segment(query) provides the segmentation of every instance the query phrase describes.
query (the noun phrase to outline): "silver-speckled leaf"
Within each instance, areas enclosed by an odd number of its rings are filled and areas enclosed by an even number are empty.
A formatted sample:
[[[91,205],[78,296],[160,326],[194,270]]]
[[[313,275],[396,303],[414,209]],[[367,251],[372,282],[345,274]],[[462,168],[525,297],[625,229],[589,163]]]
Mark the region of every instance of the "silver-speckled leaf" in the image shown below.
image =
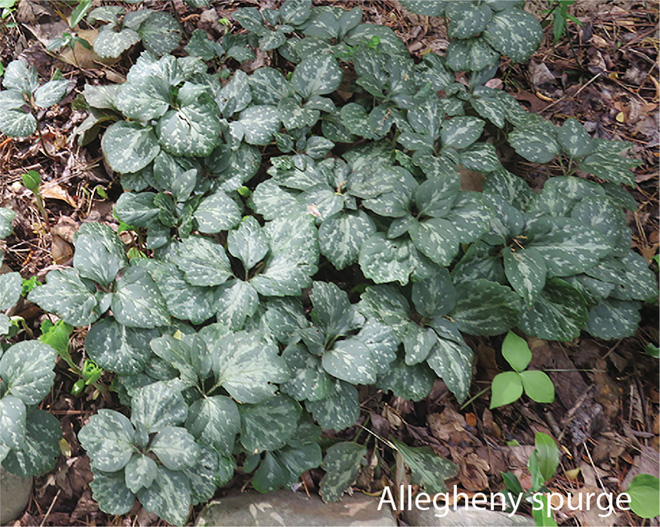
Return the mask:
[[[208,502],[214,495],[217,487],[224,485],[230,481],[236,468],[236,462],[234,456],[221,456],[212,448],[205,445],[200,445],[202,453],[200,459],[193,468],[184,470],[183,472],[189,481],[191,489],[191,498],[193,506]]]
[[[127,465],[136,450],[134,443],[135,430],[128,418],[118,412],[106,409],[100,409],[79,432],[78,439],[90,458],[92,466],[99,471],[115,472],[120,470]]]
[[[311,285],[311,276],[316,273],[319,254],[318,245],[318,235],[312,215],[295,215],[271,221],[264,227],[264,231],[269,240],[270,254],[261,273],[254,277],[250,282],[260,294],[267,296],[284,296],[299,295],[301,290]]]
[[[417,251],[411,240],[404,237],[390,240],[382,233],[376,233],[363,243],[360,250],[359,263],[364,275],[378,283],[384,283],[397,281],[403,285],[407,284],[411,273],[420,270],[431,270],[432,263]]]
[[[94,52],[100,57],[106,59],[119,57],[122,53],[141,40],[140,35],[135,31],[131,29],[125,28],[116,33],[110,24],[102,27],[93,43]]]
[[[363,321],[356,318],[355,311],[348,298],[348,294],[333,283],[316,281],[313,285],[310,297],[313,307],[311,316],[316,325],[324,329],[326,335],[330,338],[347,334],[358,327]]]
[[[140,454],[135,454],[131,459],[124,469],[125,479],[125,485],[132,493],[136,493],[143,488],[149,488],[157,475],[158,466],[154,460],[146,455]]]
[[[447,146],[459,149],[463,149],[468,147],[476,141],[480,137],[485,125],[484,121],[475,117],[458,116],[444,122],[442,126],[441,134],[441,138],[443,146]]]
[[[344,492],[352,485],[356,478],[360,469],[363,459],[367,452],[366,447],[352,442],[344,442],[332,445],[327,451],[322,463],[322,467],[326,472],[321,481],[320,486],[321,496],[325,502],[334,502],[340,500]]]
[[[392,328],[401,340],[408,330],[409,319],[408,315],[410,307],[405,297],[401,294],[396,286],[392,285],[383,285],[381,286],[369,286],[362,294],[358,309],[365,317],[374,319]]]
[[[233,256],[241,260],[246,270],[250,270],[265,257],[269,249],[268,240],[257,220],[254,217],[250,216],[243,219],[238,228],[229,232],[227,239],[227,249]]]
[[[592,227],[600,233],[603,237],[614,249],[613,254],[621,255],[629,251],[632,245],[631,232],[627,224],[625,214],[619,205],[614,203],[609,197],[599,197],[601,198],[584,199],[574,206],[571,212],[571,217],[577,220],[583,225],[587,225]]]
[[[120,86],[119,92],[114,99],[117,108],[127,117],[138,120],[145,121],[152,119],[157,119],[163,116],[170,106],[170,87],[166,80],[155,75],[147,75],[134,78],[132,78]]]
[[[372,319],[368,319],[355,338],[359,339],[364,343],[371,353],[372,357],[372,361],[379,375],[387,371],[391,362],[395,360],[398,347],[400,342],[395,332],[388,326]]]
[[[560,153],[560,147],[557,141],[557,128],[552,124],[548,122],[543,122],[526,126],[515,127],[510,133],[508,139],[510,143],[514,148],[516,152],[529,161],[536,163],[547,163],[553,159]]]
[[[12,209],[4,207],[0,207],[0,239],[3,239],[7,237],[13,232],[13,228],[12,223],[14,218],[16,214]]]
[[[615,339],[622,339],[634,335],[641,318],[639,310],[640,306],[639,302],[631,301],[625,301],[613,299],[604,299],[590,310],[586,330],[594,337],[608,340]]]
[[[563,280],[556,278],[549,280],[534,304],[523,308],[519,327],[527,334],[546,340],[553,340],[570,341],[578,337],[581,329],[585,326],[588,320],[588,309],[586,301],[576,289]]]
[[[486,68],[494,66],[498,64],[500,56],[483,38],[475,38],[465,40],[457,39],[453,39],[450,43],[446,53],[446,63],[448,67],[455,71],[480,71]]]
[[[583,162],[579,165],[579,169],[595,175],[604,180],[619,183],[623,183],[631,186],[635,186],[635,175],[630,169],[641,164],[638,160],[627,158],[614,151],[596,152],[586,157]]]
[[[116,234],[108,225],[93,223],[86,223],[81,226],[75,237],[75,251],[73,264],[81,277],[90,279],[105,287],[109,286],[115,279],[119,271],[128,264],[124,245]]]
[[[139,267],[129,267],[123,271],[122,276],[116,280],[116,289],[112,297],[111,308],[116,319],[119,323],[128,327],[149,329],[170,324],[170,318],[165,301],[154,281],[146,269]]]
[[[193,285],[200,286],[215,286],[224,283],[232,274],[231,266],[224,249],[221,245],[207,238],[199,236],[191,236],[183,241],[177,248],[174,262],[184,274],[186,281]]]
[[[465,169],[474,171],[485,172],[490,172],[496,170],[501,167],[496,148],[490,143],[477,143],[460,153],[460,163]]]
[[[291,83],[298,93],[307,99],[315,95],[322,95],[334,92],[339,86],[341,82],[343,74],[342,70],[332,55],[320,55],[302,61],[295,69],[291,79]]]
[[[450,277],[449,272],[445,269],[438,269],[437,272],[425,280],[413,284],[412,293],[412,299],[418,313],[425,317],[430,318],[437,316],[443,316],[454,308],[457,298],[457,294]]]
[[[239,279],[233,279],[219,286],[216,291],[217,300],[215,304],[218,320],[233,329],[238,330],[242,328],[246,319],[255,313],[259,304],[259,297],[257,292],[250,283]]]
[[[85,338],[85,347],[86,351],[99,367],[123,375],[140,373],[148,361],[149,357],[144,350],[149,349],[149,342],[158,335],[157,331],[125,327],[111,317],[107,317],[94,324],[90,329]]]
[[[424,363],[416,364],[412,366],[407,365],[403,360],[398,359],[389,366],[388,371],[378,378],[378,386],[385,391],[390,390],[397,396],[407,400],[418,401],[427,396],[430,392],[436,377],[432,370]]]
[[[530,229],[532,240],[527,246],[535,248],[545,260],[549,276],[568,276],[580,273],[590,268],[603,258],[609,255],[613,248],[601,235],[598,231],[583,224],[574,219],[564,218],[550,218],[544,217],[535,222]]]
[[[420,447],[418,448],[410,447],[398,441],[393,440],[395,447],[401,455],[406,464],[410,467],[414,482],[422,485],[426,491],[433,493],[446,492],[447,489],[444,481],[454,476],[458,473],[458,466],[451,462],[439,456],[429,447]]]
[[[239,411],[241,418],[241,435],[240,440],[248,453],[255,454],[265,450],[272,451],[284,446],[292,436],[296,433],[298,420],[302,410],[299,404],[288,396],[279,395],[259,404],[241,405]]]
[[[221,127],[215,102],[205,92],[200,91],[197,99],[186,103],[175,110],[168,110],[159,121],[156,130],[159,142],[163,149],[174,156],[201,157],[209,155],[218,143]]]
[[[561,146],[563,151],[571,157],[576,158],[582,157],[591,154],[596,146],[593,142],[590,136],[580,122],[573,118],[569,118],[562,125],[557,134],[558,141]]]
[[[5,70],[2,83],[5,88],[17,90],[28,96],[32,94],[39,86],[39,80],[36,68],[24,60],[14,60],[8,64]]]
[[[445,10],[446,4],[443,0],[402,0],[401,3],[406,9],[414,13],[426,16],[431,16],[438,17],[443,15]]]
[[[283,351],[282,356],[284,358],[291,373],[291,378],[281,386],[282,391],[299,401],[304,400],[316,401],[322,399],[330,394],[334,389],[330,376],[323,370],[320,359],[308,352],[304,345],[300,344],[292,344]]]
[[[24,477],[39,476],[53,469],[60,454],[59,442],[62,437],[62,430],[59,420],[48,412],[37,409],[29,409],[26,418],[26,435],[20,449],[11,450],[3,462],[3,467],[12,473]]]
[[[343,212],[327,218],[321,225],[319,229],[319,244],[321,252],[334,265],[336,269],[341,270],[357,261],[362,244],[376,232],[376,226],[368,215],[363,210],[352,212]]]
[[[0,311],[6,310],[14,306],[18,300],[20,296],[22,288],[22,278],[20,274],[16,272],[11,272],[0,275]]]
[[[280,128],[280,115],[279,111],[276,107],[268,105],[256,105],[247,108],[241,112],[238,121],[243,127],[245,140],[248,144],[257,145],[268,145],[272,140],[274,135]]]
[[[244,331],[226,336],[208,346],[215,357],[214,370],[218,384],[227,390],[232,397],[241,402],[252,403],[258,403],[272,397],[276,388],[272,383],[283,382],[287,380],[289,375],[286,363],[279,355],[277,346],[265,340],[261,335],[248,333]]]
[[[167,264],[161,261],[144,259],[139,263],[146,267],[154,279],[171,315],[180,320],[188,320],[194,324],[202,324],[214,315],[215,293],[213,288],[194,286],[186,281],[182,272],[173,264]]]
[[[149,165],[160,151],[160,147],[152,127],[133,122],[120,121],[111,125],[104,134],[101,143],[102,149],[109,165],[114,171],[121,173],[135,173]]]
[[[150,443],[150,450],[155,454],[165,467],[171,470],[181,470],[192,467],[197,461],[200,455],[200,451],[194,437],[183,427],[166,427],[159,431]]]
[[[56,314],[66,322],[74,326],[85,326],[95,321],[99,316],[97,299],[94,295],[81,280],[76,269],[53,270],[48,274],[47,283],[32,290],[29,294],[28,298],[47,311]]]
[[[487,41],[499,52],[510,57],[515,62],[524,62],[538,47],[543,37],[543,32],[541,26],[535,16],[518,8],[512,8],[494,14],[484,34]]]
[[[44,84],[35,90],[34,95],[34,101],[36,105],[41,108],[48,108],[60,102],[66,95],[70,80],[62,79],[60,80],[52,80]]]
[[[191,502],[191,490],[188,478],[180,472],[167,469],[163,467],[159,467],[156,478],[149,488],[141,490],[138,494],[138,499],[147,511],[155,514],[172,525],[185,525],[189,515]]]
[[[131,421],[144,427],[148,433],[157,432],[169,426],[176,426],[185,422],[188,414],[188,407],[177,387],[164,382],[157,382],[139,389],[132,402],[132,410]]]
[[[632,251],[630,251],[621,258],[607,258],[594,267],[586,271],[588,275],[615,285],[612,297],[622,300],[645,300],[654,298],[658,293],[656,276],[642,256]]]
[[[410,236],[416,248],[435,263],[443,267],[449,266],[459,251],[459,238],[451,222],[441,218],[433,218],[420,222],[414,222],[409,229]]]
[[[20,399],[12,395],[4,395],[0,400],[0,446],[12,449],[20,449],[25,440],[26,430],[26,408],[24,402]]]
[[[331,350],[325,352],[322,357],[322,364],[324,369],[333,376],[350,383],[355,384],[369,384],[374,382],[378,371],[374,362],[373,357],[369,349],[360,339],[355,337],[337,341]]]
[[[127,514],[133,506],[135,501],[135,495],[126,485],[124,471],[118,472],[106,473],[99,471],[95,471],[93,480],[89,485],[92,490],[94,500],[98,503],[100,509],[107,514],[118,515]]]
[[[500,334],[517,325],[520,314],[520,299],[517,294],[508,287],[482,279],[478,279],[471,282],[458,284],[456,288],[458,299],[457,304],[450,314],[460,330],[471,335],[489,336]]]
[[[145,49],[159,56],[172,52],[179,44],[181,37],[181,29],[178,23],[173,16],[166,12],[161,11],[152,13],[139,27],[138,32],[142,39]]]
[[[438,338],[435,332],[430,328],[423,328],[414,323],[410,322],[402,339],[405,353],[405,364],[410,365],[414,365],[422,362],[426,360],[434,346],[436,345]]]
[[[472,378],[472,372],[473,352],[464,341],[457,342],[443,338],[438,338],[436,344],[427,359],[427,363],[433,370],[445,383],[455,396],[459,403],[463,402],[468,396]]]
[[[271,220],[289,215],[295,210],[299,210],[302,215],[305,212],[302,204],[297,201],[293,194],[285,190],[274,181],[270,179],[259,184],[251,195],[249,203],[251,208],[267,220]]]
[[[54,377],[54,367],[55,351],[52,347],[37,340],[23,341],[13,345],[6,351],[0,360],[0,376],[3,380],[4,392],[20,399],[27,405],[36,405],[49,393]]]
[[[241,212],[239,207],[235,201],[228,196],[225,192],[219,190],[202,200],[195,211],[194,216],[197,221],[199,231],[206,234],[212,234],[231,229],[241,221]]]
[[[503,253],[504,268],[507,279],[513,288],[523,299],[528,304],[532,304],[545,285],[547,272],[547,269],[544,257],[539,251],[533,248],[518,249],[504,248]]]
[[[333,391],[326,397],[317,401],[306,401],[305,406],[308,411],[312,412],[314,419],[322,428],[332,430],[343,430],[355,424],[360,414],[360,408],[357,389],[351,384],[341,381],[336,381]]]
[[[236,403],[228,397],[217,395],[200,399],[191,405],[186,427],[191,434],[201,443],[210,445],[222,455],[231,455],[236,435],[240,430],[240,417]]]
[[[479,34],[486,28],[492,17],[492,11],[488,5],[478,5],[466,2],[447,2],[445,14],[450,20],[448,30],[448,34],[450,38],[468,39]]]
[[[0,112],[0,130],[5,135],[9,137],[28,137],[37,130],[37,122],[35,118],[31,113],[23,111],[22,109],[2,109]]]

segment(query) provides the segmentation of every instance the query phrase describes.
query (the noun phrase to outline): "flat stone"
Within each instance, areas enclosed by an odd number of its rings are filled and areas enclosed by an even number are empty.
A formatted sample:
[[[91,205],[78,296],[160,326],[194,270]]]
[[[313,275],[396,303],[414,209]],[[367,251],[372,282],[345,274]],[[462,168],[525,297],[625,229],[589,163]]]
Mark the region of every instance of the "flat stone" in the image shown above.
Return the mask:
[[[197,526],[310,526],[377,526],[388,527],[397,525],[389,507],[385,506],[382,510],[378,511],[378,500],[362,495],[344,496],[340,503],[325,504],[317,495],[308,498],[306,494],[282,490],[268,494],[248,493],[214,500],[201,513],[196,523]]]
[[[432,507],[428,510],[422,510],[414,508],[410,511],[404,511],[402,517],[409,526],[430,527],[534,527],[535,523],[532,518],[519,515],[510,516],[506,513],[499,511],[494,511],[460,507],[456,510],[450,509],[446,516],[442,517],[436,516],[437,513],[444,514],[444,510],[437,511]]]
[[[15,475],[9,472],[0,466],[0,525],[4,525],[18,518],[24,511],[29,501],[32,489],[32,478],[23,478]]]

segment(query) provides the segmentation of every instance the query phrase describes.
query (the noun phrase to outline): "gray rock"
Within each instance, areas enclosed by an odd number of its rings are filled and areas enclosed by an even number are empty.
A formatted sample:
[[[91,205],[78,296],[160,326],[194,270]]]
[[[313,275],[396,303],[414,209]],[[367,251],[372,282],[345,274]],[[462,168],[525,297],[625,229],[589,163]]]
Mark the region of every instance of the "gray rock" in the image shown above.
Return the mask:
[[[378,526],[389,527],[397,524],[388,506],[378,511],[378,500],[363,495],[345,496],[340,503],[325,504],[318,496],[312,496],[310,500],[304,493],[296,493],[284,490],[263,495],[255,493],[247,493],[215,500],[204,509],[197,520],[196,526],[310,526]]]
[[[431,507],[429,510],[421,510],[414,508],[410,511],[403,511],[402,518],[409,526],[430,527],[535,527],[535,521],[531,518],[519,515],[510,516],[500,511],[483,510],[471,508],[459,508],[456,510],[450,509],[449,513],[443,517],[436,516],[436,510]]]
[[[0,525],[4,525],[16,519],[22,514],[28,503],[30,498],[32,487],[32,478],[23,478],[10,473],[0,466]]]

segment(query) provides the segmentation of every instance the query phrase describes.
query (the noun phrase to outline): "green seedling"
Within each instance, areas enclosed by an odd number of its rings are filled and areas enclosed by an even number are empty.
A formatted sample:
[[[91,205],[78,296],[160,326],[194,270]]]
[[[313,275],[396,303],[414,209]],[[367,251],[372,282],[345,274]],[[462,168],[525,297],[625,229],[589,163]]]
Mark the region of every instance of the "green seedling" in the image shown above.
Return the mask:
[[[32,192],[35,197],[37,206],[41,214],[47,229],[51,228],[48,216],[40,190],[40,186],[42,181],[40,174],[35,170],[31,170],[22,175],[22,180],[25,187]]]
[[[553,403],[555,395],[554,388],[551,380],[546,373],[538,370],[526,370],[532,358],[532,354],[526,341],[510,331],[504,341],[502,347],[502,354],[514,371],[498,374],[493,380],[491,389],[492,393],[490,407],[491,409],[510,404],[520,398],[524,392],[533,400],[540,403]]]

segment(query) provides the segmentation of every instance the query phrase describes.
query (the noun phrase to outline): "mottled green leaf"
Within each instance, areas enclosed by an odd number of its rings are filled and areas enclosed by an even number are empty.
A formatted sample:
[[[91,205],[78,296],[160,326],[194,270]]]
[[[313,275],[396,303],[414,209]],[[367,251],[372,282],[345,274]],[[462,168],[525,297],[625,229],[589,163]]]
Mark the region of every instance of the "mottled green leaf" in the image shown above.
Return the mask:
[[[296,68],[291,79],[291,83],[298,93],[307,99],[315,95],[322,95],[334,92],[340,85],[342,78],[342,70],[335,59],[330,55],[319,55],[302,61]]]
[[[588,319],[588,308],[582,295],[573,287],[563,280],[555,278],[548,281],[534,304],[523,309],[520,324],[521,329],[526,333],[545,340],[553,340],[570,341],[579,336],[580,329],[584,327]]]
[[[487,41],[499,52],[510,57],[515,62],[524,62],[537,49],[543,37],[543,31],[537,19],[532,14],[517,8],[511,8],[494,14],[484,34]]]
[[[115,279],[119,271],[127,265],[128,261],[126,257],[124,245],[113,230],[109,226],[98,223],[85,223],[80,227],[75,239],[75,251],[73,264],[81,277],[90,279],[105,287],[109,286]]]
[[[129,419],[118,412],[106,409],[100,409],[79,432],[78,437],[81,444],[85,449],[90,457],[92,466],[100,471],[114,472],[120,470],[128,464],[135,451],[134,440],[135,431]]]
[[[288,369],[284,360],[279,356],[277,347],[272,343],[267,341],[260,335],[243,331],[225,336],[208,347],[215,356],[214,370],[217,379],[217,383],[227,390],[232,397],[241,402],[256,403],[266,400],[271,397],[275,391],[275,386],[270,383],[285,382],[288,378]]]
[[[326,397],[317,401],[306,401],[305,406],[312,414],[316,422],[324,429],[339,430],[345,429],[353,425],[359,417],[360,413],[360,409],[357,391],[355,387],[342,381],[337,381],[333,391]]]
[[[6,310],[14,306],[20,297],[22,289],[22,278],[20,274],[16,272],[11,272],[0,275],[0,311]]]
[[[249,454],[255,454],[265,450],[272,451],[282,447],[296,433],[298,420],[302,409],[299,404],[288,396],[279,395],[259,404],[238,406],[241,419],[241,442]]]
[[[457,474],[458,468],[455,464],[439,456],[429,447],[410,447],[398,441],[392,441],[395,447],[411,470],[414,482],[420,484],[429,492],[446,492],[445,480],[450,478]]]
[[[142,454],[135,454],[131,459],[124,469],[125,479],[125,485],[132,493],[136,493],[142,489],[150,487],[157,474],[158,467],[155,461],[151,458]]]
[[[320,484],[322,498],[326,502],[330,502],[339,501],[344,492],[350,487],[357,477],[363,459],[367,452],[366,447],[350,442],[336,443],[328,449],[322,463],[322,467],[326,472]]]
[[[111,309],[117,321],[127,327],[148,329],[169,324],[170,319],[166,304],[156,284],[146,269],[139,267],[129,267],[123,271],[122,276],[117,279],[115,292],[112,297]]]
[[[528,304],[532,304],[545,285],[547,272],[547,269],[544,257],[539,251],[533,248],[519,249],[514,251],[511,247],[503,250],[504,269],[509,282],[513,288],[523,299]]]
[[[20,449],[25,440],[26,430],[26,407],[24,402],[20,399],[12,395],[4,395],[0,400],[0,446],[11,449]]]
[[[131,421],[137,425],[144,427],[148,433],[157,432],[167,427],[180,425],[186,420],[188,413],[188,407],[179,391],[176,387],[165,382],[155,382],[138,390],[132,401],[132,410]]]
[[[99,316],[97,299],[94,295],[81,280],[76,269],[52,270],[48,275],[47,283],[31,291],[28,298],[47,311],[56,314],[66,322],[74,326],[85,326],[95,321]]]
[[[479,279],[466,283],[457,284],[456,288],[458,299],[455,308],[451,311],[451,316],[458,326],[460,330],[472,335],[480,335],[485,336],[501,334],[517,324],[520,314],[520,300],[517,294],[509,288],[487,280]]]
[[[236,435],[240,430],[240,417],[236,403],[229,398],[221,395],[202,398],[191,405],[186,427],[195,437],[201,443],[209,444],[223,455],[231,455]]]
[[[194,216],[197,221],[199,231],[206,234],[213,234],[221,231],[228,230],[237,225],[241,220],[241,212],[239,207],[236,202],[229,197],[225,192],[219,190],[202,200],[195,211]]]
[[[101,143],[103,152],[110,167],[118,173],[135,173],[149,165],[160,151],[160,147],[152,127],[139,124],[141,123],[121,121],[111,125],[104,134]]]
[[[191,502],[191,490],[188,478],[180,472],[172,471],[159,466],[156,478],[150,487],[142,490],[138,493],[138,499],[147,511],[155,514],[172,525],[182,525],[186,523],[189,513]]]

